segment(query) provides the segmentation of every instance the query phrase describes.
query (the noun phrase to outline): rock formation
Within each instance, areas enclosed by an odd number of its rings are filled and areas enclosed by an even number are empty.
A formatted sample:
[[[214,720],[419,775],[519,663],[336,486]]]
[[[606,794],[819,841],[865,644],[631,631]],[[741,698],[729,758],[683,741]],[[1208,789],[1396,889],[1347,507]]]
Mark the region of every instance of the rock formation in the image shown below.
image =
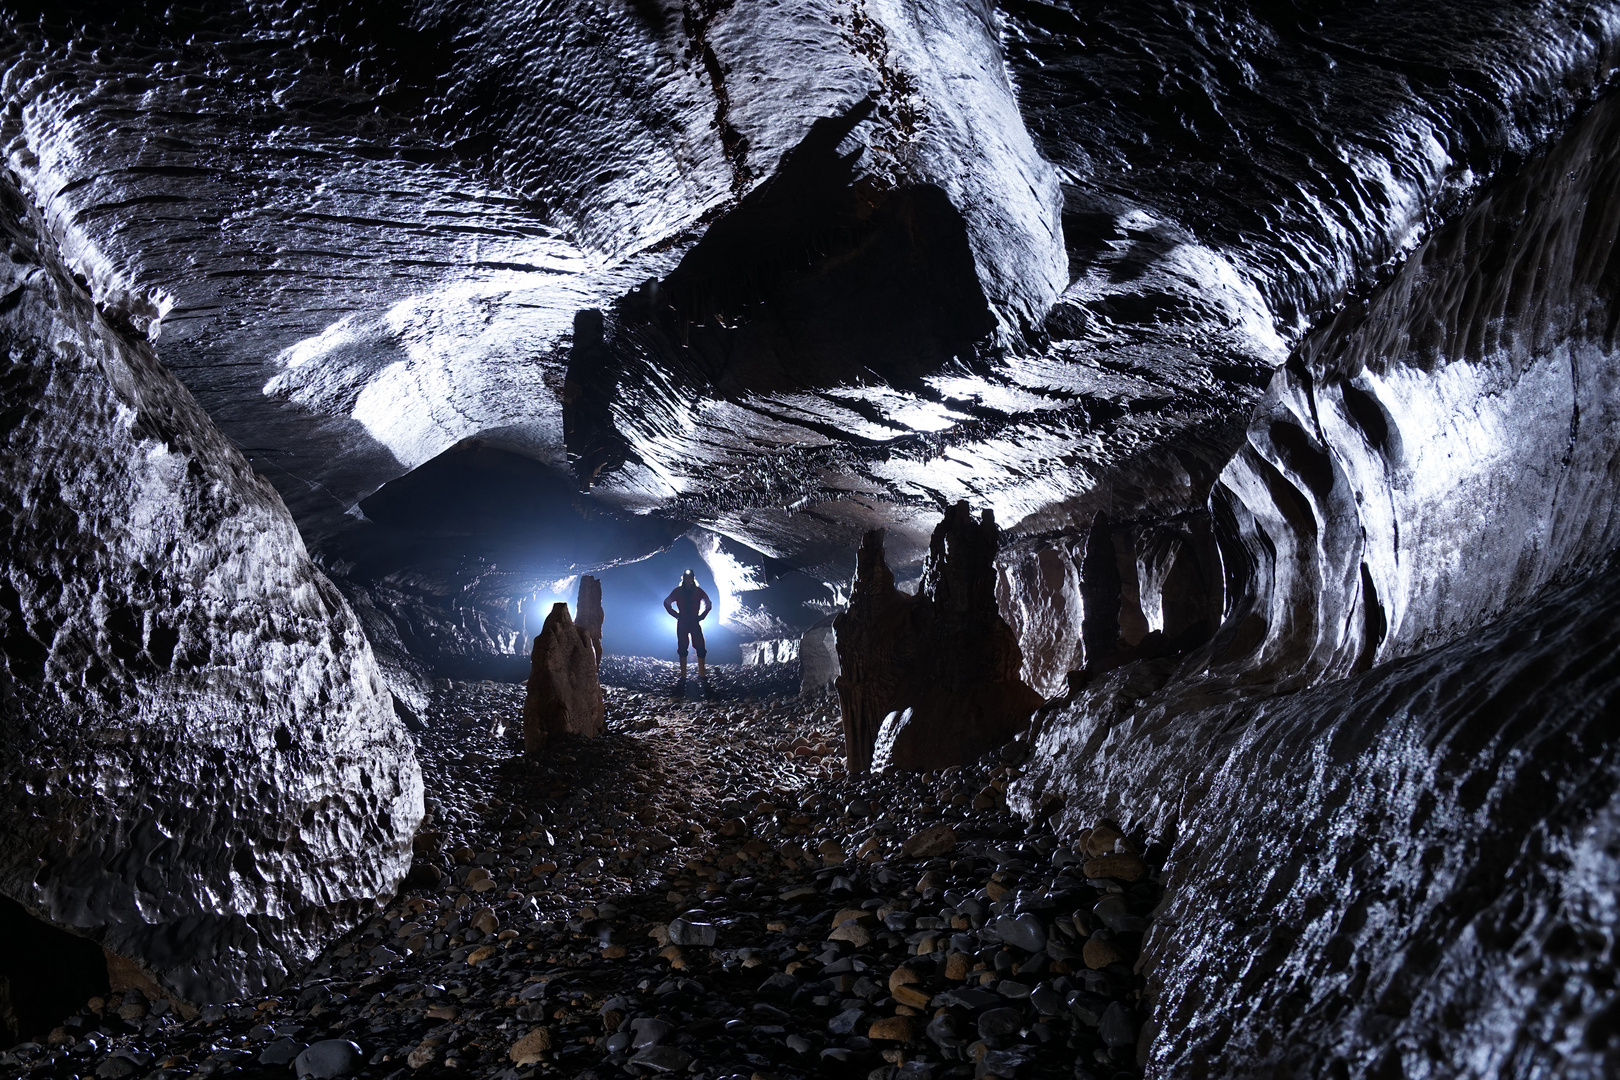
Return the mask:
[[[1146,949],[1156,1016],[1168,1036],[1155,1044],[1152,1067],[1164,1074],[1413,1076],[1600,1075],[1613,1065],[1609,961],[1598,957],[1614,926],[1615,860],[1620,761],[1613,715],[1620,692],[1620,582],[1611,559],[1620,536],[1616,313],[1620,308],[1620,99],[1599,104],[1557,144],[1426,241],[1378,293],[1323,327],[1275,382],[1211,499],[1229,579],[1228,617],[1206,644],[1183,655],[1122,664],[1044,715],[1030,738],[1029,773],[1009,794],[1025,810],[1058,798],[1076,823],[1102,808],[1138,829],[1179,838],[1170,858],[1180,885]]]
[[[140,340],[109,324],[63,266],[37,215],[0,176],[0,231],[10,254],[0,269],[0,396],[6,452],[0,456],[0,652],[0,891],[42,918],[137,962],[182,996],[202,1000],[264,991],[393,892],[409,866],[409,842],[423,813],[421,775],[360,626],[338,592],[314,566],[283,504]]]
[[[597,660],[588,635],[573,623],[566,603],[555,603],[535,641],[531,655],[531,671],[523,707],[523,734],[525,753],[542,752],[554,736],[565,734],[592,737],[603,735],[605,702],[598,678]]]
[[[898,590],[884,557],[882,532],[868,533],[860,551],[850,605],[834,622],[840,673],[837,677],[850,771],[858,772],[874,765],[873,750],[881,734],[885,765],[906,769],[936,769],[971,761],[1022,731],[1042,698],[1018,678],[1022,662],[1015,636],[998,612],[995,594],[996,525],[989,510],[976,522],[965,502],[951,506],[934,532],[918,590],[913,596]]]
[[[580,579],[577,596],[575,626],[588,642],[592,648],[597,666],[600,668],[602,656],[602,633],[605,616],[602,604],[602,591],[600,579],[590,575],[583,575]]]
[[[582,574],[614,574],[694,537],[742,641],[789,643],[823,612],[848,604],[833,636],[852,766],[958,759],[1015,731],[1037,695],[1061,696],[1001,758],[942,780],[858,774],[848,820],[868,821],[872,792],[913,790],[918,815],[1017,808],[1047,850],[959,850],[932,881],[964,902],[878,916],[853,896],[889,832],[781,852],[795,816],[762,781],[753,825],[727,810],[737,855],[823,861],[804,904],[900,956],[923,917],[991,946],[1044,935],[1120,996],[1088,1026],[1054,980],[989,1023],[1055,1051],[1086,1047],[1074,1075],[1126,1066],[1137,1045],[1160,1076],[1603,1076],[1617,1070],[1613,564],[1620,542],[1616,223],[1620,0],[1322,0],[1310,4],[609,0],[112,5],[63,0],[0,9],[0,124],[8,179],[36,209],[0,267],[0,439],[0,643],[0,799],[0,890],[204,993],[268,984],[394,881],[413,816],[413,777],[373,659],[429,743],[443,680],[522,672],[522,603]],[[1098,916],[993,910],[967,894],[995,883],[1017,909],[1096,892],[1064,847],[1103,816],[1167,859]],[[589,650],[564,616],[529,668],[550,698],[536,735],[590,721]],[[1144,1018],[1127,1012],[1130,947],[1097,961],[1102,932],[1146,934]],[[962,1002],[926,1035],[885,1015],[911,1051],[972,1046]],[[791,1007],[846,990],[807,958],[773,985]],[[557,838],[507,807],[512,867]],[[512,1015],[452,1049],[495,1057]],[[782,738],[802,766],[830,751],[809,729]],[[498,888],[487,866],[446,865],[455,887]],[[1019,1055],[997,1047],[976,1068],[1010,1075]],[[992,509],[1004,535],[953,508],[962,501]],[[915,596],[894,587],[927,561]]]
[[[798,653],[801,678],[801,693],[807,696],[834,688],[839,672],[839,665],[834,628],[835,613],[822,618],[806,630],[800,641]]]

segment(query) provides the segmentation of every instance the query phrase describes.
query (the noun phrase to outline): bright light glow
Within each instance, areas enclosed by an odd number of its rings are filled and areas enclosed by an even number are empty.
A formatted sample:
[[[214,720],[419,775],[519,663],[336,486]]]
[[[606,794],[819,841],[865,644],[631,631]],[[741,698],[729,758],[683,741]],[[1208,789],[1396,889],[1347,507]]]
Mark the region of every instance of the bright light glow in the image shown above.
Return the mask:
[[[735,619],[741,609],[736,594],[764,588],[766,584],[760,572],[762,568],[745,563],[724,550],[723,538],[706,530],[697,529],[688,534],[714,579],[717,595],[712,598],[718,623],[733,631],[747,633],[751,627],[736,623]]]

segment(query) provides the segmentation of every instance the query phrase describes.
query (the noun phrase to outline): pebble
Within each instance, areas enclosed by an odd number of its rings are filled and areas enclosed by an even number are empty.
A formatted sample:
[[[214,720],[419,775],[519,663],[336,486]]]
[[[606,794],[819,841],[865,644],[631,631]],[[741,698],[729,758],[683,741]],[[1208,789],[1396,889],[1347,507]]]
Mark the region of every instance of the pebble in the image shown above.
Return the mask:
[[[1110,1047],[1126,1047],[1135,1045],[1137,1034],[1136,1024],[1129,1010],[1119,1002],[1113,1002],[1108,1005],[1101,1018],[1099,1026],[1099,1034],[1105,1044]]]
[[[543,1060],[546,1052],[552,1050],[552,1042],[549,1029],[542,1027],[533,1030],[513,1043],[508,1052],[509,1059],[515,1064],[520,1066],[532,1064]]]
[[[989,1009],[979,1016],[977,1026],[981,1035],[986,1038],[998,1038],[1014,1034],[1023,1026],[1024,1016],[1022,1010],[1008,1007]]]
[[[947,823],[919,831],[907,839],[902,847],[902,854],[907,858],[916,859],[943,856],[953,851],[956,846],[956,836],[954,828]]]
[[[283,1066],[293,1062],[305,1048],[303,1044],[287,1038],[282,1038],[272,1042],[260,1053],[258,1060],[261,1064]]]
[[[684,945],[713,946],[717,939],[716,929],[712,924],[701,922],[690,922],[685,919],[674,919],[668,925],[668,936],[671,944]]]
[[[639,1018],[631,1022],[632,1041],[631,1046],[637,1049],[660,1044],[674,1030],[673,1025],[655,1018]]]
[[[407,1080],[444,1075],[506,1079],[680,1075],[699,1080],[801,1079],[813,1075],[901,1080],[994,1076],[1007,1080],[1134,1075],[1139,985],[1130,965],[1160,894],[1151,858],[1107,822],[1067,841],[1008,812],[1000,791],[1016,772],[998,753],[970,766],[927,775],[844,776],[836,701],[801,698],[768,670],[711,668],[709,694],[672,695],[674,665],[607,658],[608,735],[593,741],[559,739],[545,759],[524,758],[515,737],[524,687],[492,683],[441,684],[415,733],[427,783],[428,817],[414,844],[409,884],[275,996],[208,1005],[189,1020],[173,1012],[126,1020],[123,999],[97,1003],[63,1025],[60,1041],[12,1056],[21,1075],[81,1075],[147,1054],[138,1076],[174,1080],[308,1061],[321,1046],[342,1045],[345,1072],[299,1074]]]
[[[1031,953],[1043,952],[1046,948],[1048,937],[1046,929],[1040,918],[1033,914],[1028,913],[1016,916],[999,916],[994,923],[995,930],[1004,943]]]
[[[329,1039],[313,1043],[298,1054],[294,1060],[296,1075],[302,1080],[333,1080],[355,1074],[362,1064],[360,1048],[351,1041],[339,1039]]]
[[[630,1059],[633,1064],[649,1068],[658,1072],[670,1073],[685,1072],[693,1060],[691,1055],[674,1047],[662,1046],[653,1046],[640,1051]]]

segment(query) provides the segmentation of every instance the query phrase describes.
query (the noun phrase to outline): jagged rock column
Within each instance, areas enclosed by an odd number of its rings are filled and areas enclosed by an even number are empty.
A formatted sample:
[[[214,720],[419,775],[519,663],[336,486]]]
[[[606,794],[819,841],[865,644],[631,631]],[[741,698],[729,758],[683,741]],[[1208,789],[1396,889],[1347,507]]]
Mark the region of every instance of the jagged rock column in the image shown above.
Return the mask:
[[[1014,633],[999,614],[995,593],[995,556],[999,537],[991,511],[976,521],[965,502],[952,506],[934,532],[916,595],[899,592],[884,558],[881,531],[869,532],[862,543],[850,606],[834,623],[841,674],[838,679],[850,772],[889,765],[907,769],[931,769],[969,762],[1023,730],[1041,697],[1018,677],[1023,662]]]
[[[7,176],[0,176],[0,232],[8,256],[0,268],[0,538],[0,820],[0,890],[39,916],[137,961],[171,988],[194,1000],[236,996],[270,987],[394,890],[409,866],[409,843],[424,810],[420,771],[360,626],[339,593],[314,566],[282,502],[136,336],[109,323],[64,269],[40,221]]]

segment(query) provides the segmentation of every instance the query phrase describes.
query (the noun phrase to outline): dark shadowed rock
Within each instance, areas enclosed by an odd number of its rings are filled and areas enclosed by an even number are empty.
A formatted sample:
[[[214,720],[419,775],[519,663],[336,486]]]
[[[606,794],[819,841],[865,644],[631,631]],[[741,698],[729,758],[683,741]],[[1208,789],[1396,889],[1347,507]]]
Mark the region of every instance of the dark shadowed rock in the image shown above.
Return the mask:
[[[1015,636],[999,613],[995,593],[996,526],[989,510],[977,522],[965,502],[952,506],[934,532],[916,595],[899,592],[884,557],[882,532],[868,532],[860,551],[850,607],[834,621],[841,674],[837,681],[843,712],[849,768],[857,772],[867,768],[936,769],[969,762],[1022,732],[1041,697],[1020,680],[1021,656]]]
[[[566,602],[555,604],[534,644],[531,659],[531,672],[524,704],[524,742],[526,753],[540,752],[554,735],[567,734],[595,737],[604,733],[604,701],[598,677],[596,656],[586,636],[572,623]]]
[[[363,1058],[359,1047],[351,1041],[338,1039],[329,1039],[314,1043],[298,1054],[294,1061],[295,1074],[302,1080],[331,1080],[352,1075],[363,1065]]]
[[[631,1059],[631,1063],[658,1073],[670,1073],[685,1072],[692,1061],[692,1055],[675,1047],[661,1046],[651,1046],[637,1052]]]
[[[835,640],[834,625],[835,615],[827,615],[808,628],[801,638],[798,652],[801,674],[801,692],[806,695],[814,694],[834,687],[839,673],[839,664]]]
[[[64,269],[36,214],[0,179],[0,229],[12,254],[0,267],[0,413],[7,447],[0,459],[0,652],[0,889],[38,915],[136,961],[186,998],[231,996],[273,985],[397,885],[408,867],[410,838],[423,813],[423,790],[414,752],[353,612],[311,561],[285,506],[136,336],[113,328]]]
[[[605,616],[602,601],[602,587],[600,579],[591,575],[584,575],[580,578],[577,596],[575,626],[591,646],[599,669],[602,656],[602,634]]]

